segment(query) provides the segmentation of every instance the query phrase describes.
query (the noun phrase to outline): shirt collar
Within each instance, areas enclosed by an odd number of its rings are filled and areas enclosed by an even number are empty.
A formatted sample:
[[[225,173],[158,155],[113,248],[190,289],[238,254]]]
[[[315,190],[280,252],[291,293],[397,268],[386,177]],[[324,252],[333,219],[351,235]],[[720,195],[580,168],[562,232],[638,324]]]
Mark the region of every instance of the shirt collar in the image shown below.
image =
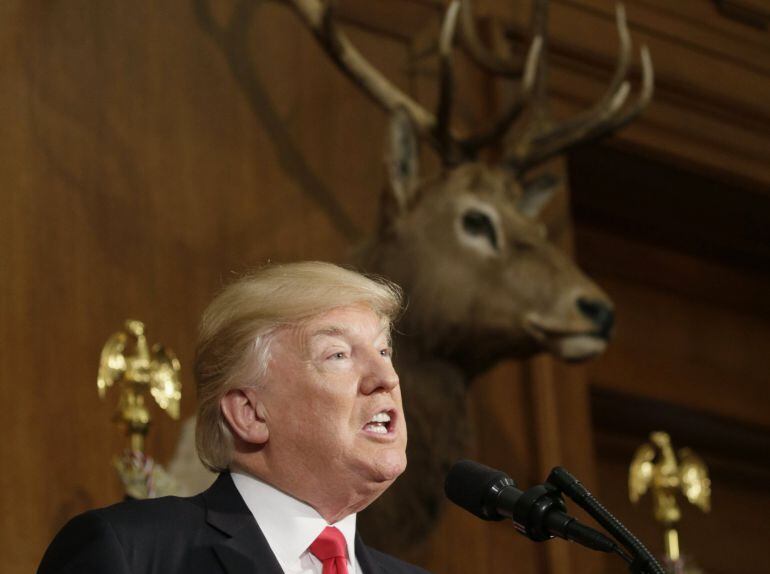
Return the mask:
[[[316,510],[309,505],[252,476],[234,470],[231,474],[234,483],[249,509],[254,516],[267,541],[279,562],[284,568],[298,565],[302,556],[316,538],[329,524]],[[351,514],[333,525],[341,531],[346,540],[348,551],[348,561],[354,564],[356,520],[356,514]]]

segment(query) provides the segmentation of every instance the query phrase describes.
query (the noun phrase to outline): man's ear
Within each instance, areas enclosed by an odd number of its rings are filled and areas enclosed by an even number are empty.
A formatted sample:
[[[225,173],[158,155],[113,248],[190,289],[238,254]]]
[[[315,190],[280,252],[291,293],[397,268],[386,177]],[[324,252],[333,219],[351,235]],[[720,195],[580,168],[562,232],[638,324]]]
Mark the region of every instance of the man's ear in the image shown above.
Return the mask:
[[[227,392],[220,402],[220,408],[234,435],[243,441],[252,445],[263,445],[268,441],[269,432],[265,418],[263,405],[258,401],[258,392],[254,389],[235,389]]]

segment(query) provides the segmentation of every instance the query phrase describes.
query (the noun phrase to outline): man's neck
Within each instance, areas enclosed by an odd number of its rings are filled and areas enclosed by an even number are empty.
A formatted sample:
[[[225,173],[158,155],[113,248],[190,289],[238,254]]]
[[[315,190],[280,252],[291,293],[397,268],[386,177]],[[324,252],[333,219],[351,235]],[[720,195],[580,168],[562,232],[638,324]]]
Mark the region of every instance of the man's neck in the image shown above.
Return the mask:
[[[270,472],[270,466],[266,464],[264,459],[256,460],[249,460],[247,465],[236,455],[235,459],[231,465],[231,472],[243,474],[254,478],[266,484],[288,496],[309,506],[330,524],[335,524],[350,515],[355,514],[365,508],[385,490],[386,486],[374,490],[358,491],[344,490],[333,484],[320,483],[314,484],[312,480],[312,474],[305,472]],[[260,454],[264,458],[268,454],[263,450]],[[339,496],[343,491],[347,495],[343,498]]]
[[[308,556],[308,548],[326,526],[332,525],[342,532],[347,544],[350,562],[355,561],[355,548],[356,514],[350,514],[338,521],[330,523],[311,506],[289,495],[261,480],[240,471],[232,471],[231,475],[236,488],[256,520],[277,560],[285,571],[298,571],[315,559]],[[355,571],[360,572],[356,567]]]

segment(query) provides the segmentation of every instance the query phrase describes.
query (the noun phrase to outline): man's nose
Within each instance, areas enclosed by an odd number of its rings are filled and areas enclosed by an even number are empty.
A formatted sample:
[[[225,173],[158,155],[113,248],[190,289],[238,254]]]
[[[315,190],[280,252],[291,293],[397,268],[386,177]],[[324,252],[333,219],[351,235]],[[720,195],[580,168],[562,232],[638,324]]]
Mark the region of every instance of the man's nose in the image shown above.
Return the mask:
[[[390,359],[382,356],[378,353],[370,359],[367,365],[367,370],[362,379],[361,386],[361,391],[365,394],[370,394],[379,391],[390,391],[399,385],[399,378]]]

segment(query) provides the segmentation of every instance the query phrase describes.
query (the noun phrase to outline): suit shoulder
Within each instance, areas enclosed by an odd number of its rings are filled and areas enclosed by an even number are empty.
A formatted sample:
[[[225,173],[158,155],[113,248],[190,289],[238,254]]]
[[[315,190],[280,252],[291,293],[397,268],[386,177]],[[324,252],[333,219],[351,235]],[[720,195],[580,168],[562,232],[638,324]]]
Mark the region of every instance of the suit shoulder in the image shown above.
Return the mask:
[[[192,541],[197,540],[205,522],[205,510],[201,496],[189,498],[167,497],[158,499],[125,501],[108,507],[87,511],[73,518],[61,529],[47,549],[40,566],[39,574],[53,573],[156,572],[150,567],[157,562],[164,565],[177,563],[180,559],[175,548],[188,548]],[[158,562],[157,556],[162,556],[163,562]],[[174,569],[161,570],[169,572]]]
[[[201,496],[186,498],[168,496],[156,499],[138,500],[128,500],[104,508],[92,510],[86,513],[98,518],[108,524],[120,539],[137,534],[144,536],[149,534],[153,536],[162,536],[177,529],[181,526],[200,523],[204,519],[205,509]]]
[[[88,572],[98,573],[105,572],[125,572],[125,556],[122,548],[109,524],[102,519],[93,511],[89,511],[73,518],[60,530],[46,550],[39,567],[38,574]]]
[[[150,516],[153,520],[178,522],[181,517],[199,515],[205,512],[202,497],[198,495],[189,498],[185,497],[167,496],[155,499],[137,500],[127,500],[102,508],[88,511],[111,523],[120,522],[130,522],[134,520],[144,521]]]
[[[394,557],[388,554],[381,552],[369,547],[368,549],[373,559],[389,574],[430,574],[427,570]]]

